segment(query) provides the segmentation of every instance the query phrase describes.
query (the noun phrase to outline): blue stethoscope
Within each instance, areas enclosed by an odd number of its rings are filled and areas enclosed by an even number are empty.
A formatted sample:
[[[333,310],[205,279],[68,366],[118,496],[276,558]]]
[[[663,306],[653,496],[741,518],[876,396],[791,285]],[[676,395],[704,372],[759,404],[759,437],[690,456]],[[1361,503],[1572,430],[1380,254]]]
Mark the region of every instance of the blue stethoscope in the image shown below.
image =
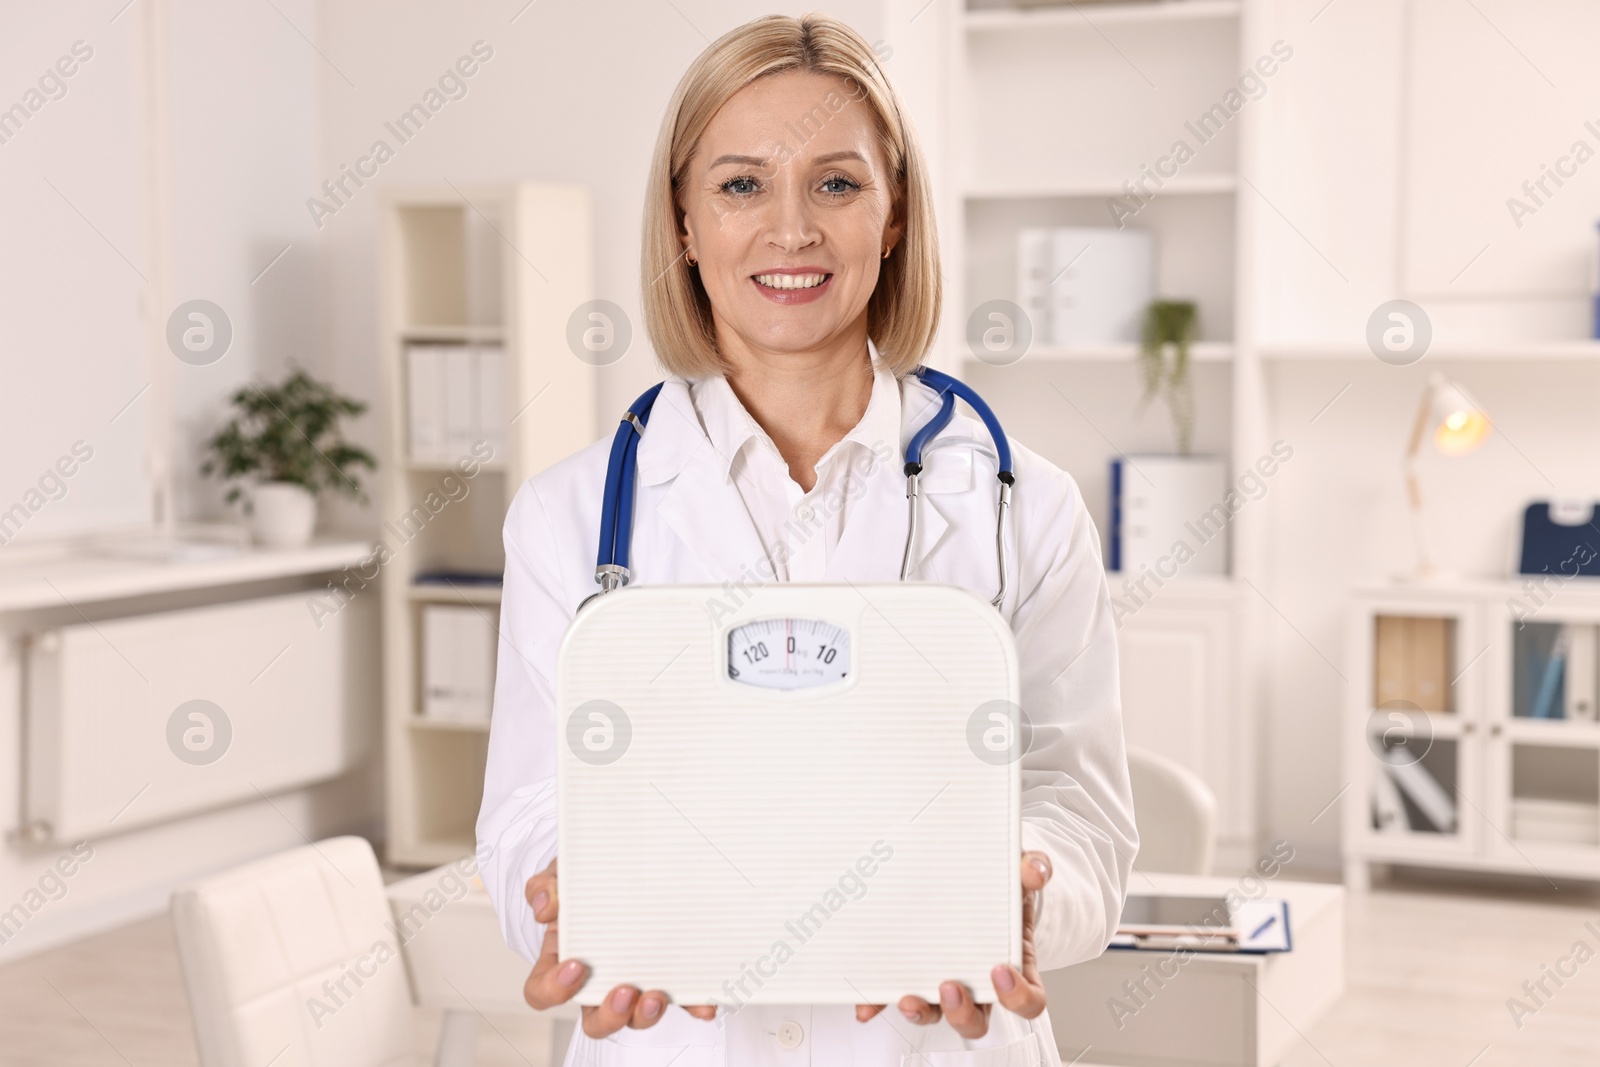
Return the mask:
[[[987,404],[965,383],[932,368],[920,367],[913,373],[943,397],[939,411],[913,435],[904,452],[910,520],[899,580],[907,580],[917,525],[919,492],[918,485],[924,454],[943,445],[969,443],[963,438],[948,438],[930,445],[930,441],[952,421],[957,396],[966,401],[983,421],[993,442],[993,450],[979,443],[976,447],[995,458],[999,485],[996,540],[1000,589],[991,602],[998,609],[1006,592],[1007,553],[1004,532],[1014,481],[1009,443],[997,418]],[[664,381],[651,387],[632,404],[620,422],[609,456],[600,525],[599,548],[595,578],[601,589],[587,600],[628,584],[630,577],[629,558],[634,511],[637,447]]]

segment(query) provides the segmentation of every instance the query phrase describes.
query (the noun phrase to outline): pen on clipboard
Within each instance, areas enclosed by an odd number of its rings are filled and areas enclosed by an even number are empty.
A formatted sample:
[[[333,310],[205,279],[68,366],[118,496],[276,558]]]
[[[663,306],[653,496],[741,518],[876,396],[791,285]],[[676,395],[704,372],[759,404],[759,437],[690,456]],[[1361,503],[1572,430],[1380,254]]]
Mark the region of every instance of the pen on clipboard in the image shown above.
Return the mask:
[[[1254,940],[1259,937],[1273,925],[1277,920],[1277,916],[1274,914],[1265,919],[1248,937],[1249,940]]]

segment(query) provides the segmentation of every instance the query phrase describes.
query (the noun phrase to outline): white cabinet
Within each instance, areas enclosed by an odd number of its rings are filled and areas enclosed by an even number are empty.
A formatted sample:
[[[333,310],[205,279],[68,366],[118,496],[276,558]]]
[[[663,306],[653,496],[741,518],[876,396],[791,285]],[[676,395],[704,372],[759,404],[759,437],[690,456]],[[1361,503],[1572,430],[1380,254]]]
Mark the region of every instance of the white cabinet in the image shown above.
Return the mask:
[[[1343,835],[1347,886],[1364,887],[1373,862],[1501,871],[1545,879],[1560,876],[1600,878],[1600,724],[1595,721],[1595,646],[1600,630],[1600,592],[1585,583],[1548,581],[1542,589],[1510,581],[1370,587],[1357,593],[1350,619],[1351,684],[1343,738],[1345,775],[1351,792],[1344,805]]]
[[[1124,729],[1128,744],[1164,755],[1198,774],[1215,791],[1218,801],[1218,866],[1252,861],[1256,842],[1254,730],[1239,694],[1240,608],[1237,584],[1225,579],[1189,578],[1170,582],[1130,613],[1122,613],[1118,638]]]

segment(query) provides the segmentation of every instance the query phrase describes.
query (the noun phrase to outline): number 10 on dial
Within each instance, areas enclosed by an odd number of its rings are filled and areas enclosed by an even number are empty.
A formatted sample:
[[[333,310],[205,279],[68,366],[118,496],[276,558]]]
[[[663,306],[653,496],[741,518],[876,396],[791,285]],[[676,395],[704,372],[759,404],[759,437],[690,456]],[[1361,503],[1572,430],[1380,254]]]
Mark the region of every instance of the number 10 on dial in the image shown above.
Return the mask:
[[[728,669],[730,678],[741,683],[786,690],[812,687],[844,680],[850,668],[850,634],[843,627],[817,619],[777,618],[747,623],[730,630],[728,640]]]

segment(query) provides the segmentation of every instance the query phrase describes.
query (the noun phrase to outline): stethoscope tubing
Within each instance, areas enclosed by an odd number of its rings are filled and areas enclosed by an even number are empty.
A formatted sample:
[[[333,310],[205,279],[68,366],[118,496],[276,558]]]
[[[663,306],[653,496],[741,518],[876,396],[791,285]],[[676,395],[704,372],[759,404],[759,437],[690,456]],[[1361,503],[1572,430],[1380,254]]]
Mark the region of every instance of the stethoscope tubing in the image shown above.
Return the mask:
[[[921,380],[944,395],[945,400],[934,420],[948,423],[953,405],[952,396],[958,396],[969,404],[984,423],[991,437],[997,457],[999,487],[996,526],[996,552],[999,588],[990,603],[998,609],[1003,602],[1007,586],[1008,556],[1005,531],[1014,480],[1009,442],[997,417],[987,403],[969,386],[954,377],[931,368],[919,367],[915,372]],[[908,445],[906,468],[911,514],[901,573],[902,582],[909,577],[911,551],[915,535],[918,490],[917,479],[921,469],[921,446],[926,440],[920,432],[912,439],[918,446],[915,459]]]
[[[608,459],[607,474],[602,502],[600,545],[595,578],[603,593],[628,583],[637,463],[636,451],[656,399],[665,383],[661,382],[648,389],[628,408],[614,437]]]
[[[953,420],[956,397],[966,401],[984,423],[992,440],[999,484],[996,530],[996,550],[998,566],[998,591],[990,603],[998,609],[1006,594],[1008,559],[1005,530],[1014,482],[1010,446],[999,420],[984,400],[964,382],[934,369],[921,366],[913,373],[942,396],[938,412],[913,435],[906,448],[904,469],[909,512],[908,529],[900,576],[902,582],[909,578],[912,551],[917,532],[920,495],[919,482],[924,454],[949,442],[930,443]],[[600,586],[599,595],[628,584],[637,466],[637,448],[655,402],[665,382],[652,386],[629,407],[615,434],[607,462],[595,580]]]

